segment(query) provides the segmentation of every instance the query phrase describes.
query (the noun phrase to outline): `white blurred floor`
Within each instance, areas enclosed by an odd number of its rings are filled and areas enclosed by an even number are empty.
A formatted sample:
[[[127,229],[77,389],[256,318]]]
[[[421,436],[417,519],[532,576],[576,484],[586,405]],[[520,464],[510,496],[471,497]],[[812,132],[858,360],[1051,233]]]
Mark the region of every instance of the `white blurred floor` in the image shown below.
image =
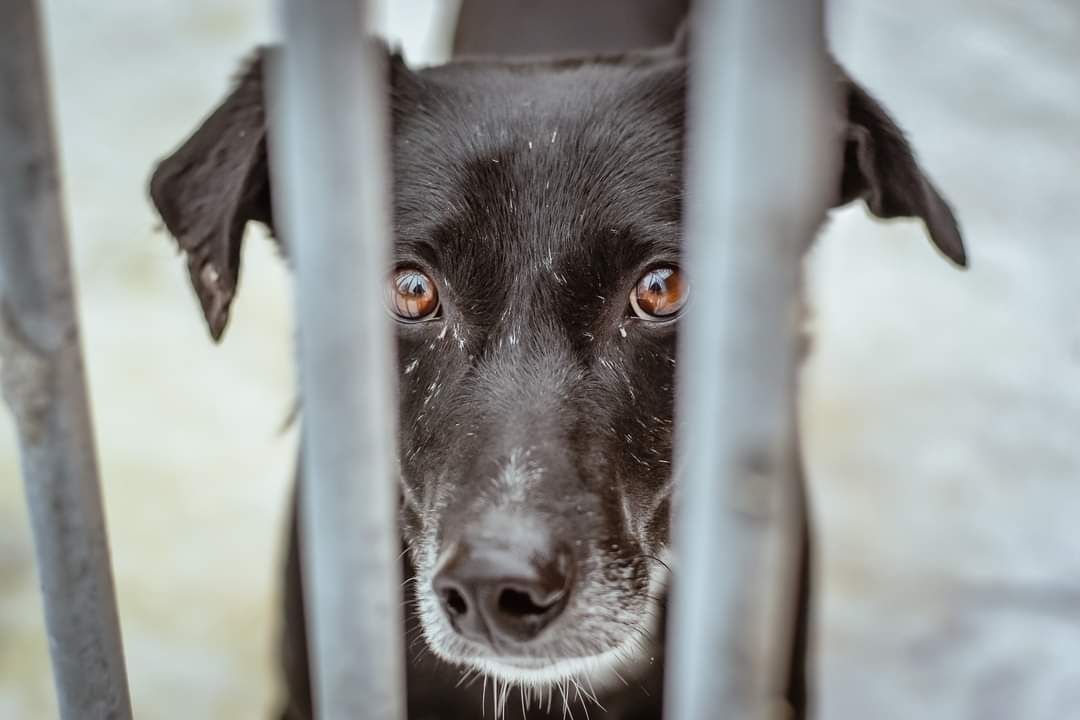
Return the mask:
[[[1080,716],[1080,314],[1080,6],[1072,0],[1019,3],[1006,0],[832,0],[832,43],[842,61],[899,117],[938,184],[956,205],[969,246],[973,269],[961,275],[940,262],[915,224],[875,224],[859,208],[838,212],[810,260],[812,295],[818,308],[816,354],[806,372],[803,417],[822,552],[819,651],[820,717],[830,720],[1058,720]],[[255,237],[246,244],[243,285],[224,344],[210,344],[171,242],[158,231],[144,193],[151,162],[174,146],[216,102],[247,49],[274,36],[266,3],[249,0],[118,0],[108,3],[46,2],[66,192],[125,642],[137,715],[141,718],[263,718],[273,699],[273,634],[282,514],[292,468],[296,436],[278,432],[292,401],[288,279],[268,244]],[[56,717],[31,549],[10,423],[0,412],[0,719]],[[436,60],[442,46],[429,18],[440,0],[388,0],[379,17],[416,61]]]

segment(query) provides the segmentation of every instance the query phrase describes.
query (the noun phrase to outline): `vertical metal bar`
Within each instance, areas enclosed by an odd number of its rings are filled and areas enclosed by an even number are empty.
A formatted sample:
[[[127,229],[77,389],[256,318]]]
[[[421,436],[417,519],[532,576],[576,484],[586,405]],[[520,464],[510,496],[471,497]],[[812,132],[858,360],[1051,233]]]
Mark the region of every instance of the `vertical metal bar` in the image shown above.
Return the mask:
[[[271,157],[276,212],[280,211],[285,241],[295,262],[301,394],[303,399],[303,478],[300,490],[301,547],[316,710],[320,718],[399,720],[404,717],[404,662],[394,442],[397,429],[390,321],[384,310],[383,289],[389,256],[388,116],[385,54],[364,37],[365,6],[357,0],[285,0],[283,10],[285,49],[272,59]]]
[[[21,459],[37,557],[53,671],[61,717],[72,720],[129,719],[131,713],[85,380],[63,215],[39,19],[34,0],[2,0],[0,8],[0,300],[0,382],[18,428]]]
[[[682,325],[679,386],[681,486],[675,529],[677,567],[673,590],[670,658],[667,667],[666,717],[675,720],[750,720],[778,716],[789,660],[801,523],[800,494],[796,483],[795,380],[801,259],[836,187],[836,136],[829,124],[835,111],[824,51],[822,0],[697,0],[691,32],[686,262],[692,268],[695,298]]]

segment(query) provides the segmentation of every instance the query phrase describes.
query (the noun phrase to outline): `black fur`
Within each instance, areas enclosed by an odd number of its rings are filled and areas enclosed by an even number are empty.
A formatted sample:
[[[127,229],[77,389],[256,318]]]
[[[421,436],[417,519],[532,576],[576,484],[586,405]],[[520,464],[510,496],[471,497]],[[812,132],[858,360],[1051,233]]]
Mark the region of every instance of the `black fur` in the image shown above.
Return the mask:
[[[590,707],[592,717],[650,720],[660,718],[663,663],[663,622],[656,633],[646,631],[648,613],[665,611],[649,581],[664,574],[662,555],[668,543],[677,322],[650,323],[628,314],[627,297],[644,270],[679,261],[686,68],[684,53],[672,49],[589,58],[521,61],[474,60],[413,72],[396,57],[391,65],[395,260],[427,272],[438,284],[443,310],[434,321],[398,326],[403,548],[411,605],[428,601],[428,624],[408,655],[409,719],[478,717],[481,684],[456,686],[463,671],[427,650],[431,640],[444,656],[462,658],[490,651],[431,624],[438,608],[429,584],[435,560],[450,541],[492,512],[546,527],[571,549],[576,573],[572,598],[558,622],[539,640],[510,648],[514,655],[551,658],[602,653],[633,637],[640,643],[637,657],[623,666],[625,681],[597,692],[606,712]],[[150,192],[169,230],[180,240],[213,338],[221,337],[238,278],[240,237],[248,219],[272,226],[260,65],[256,59],[233,92],[187,143],[157,167]],[[850,120],[839,203],[862,197],[880,217],[921,216],[939,248],[959,265],[967,261],[952,213],[919,169],[903,136],[876,102],[838,69]],[[308,718],[310,700],[299,562],[294,521],[287,564],[285,660],[289,696],[285,717]],[[807,541],[789,701],[800,718],[806,710],[805,661],[811,565]],[[525,484],[513,499],[496,479],[515,461],[543,480]],[[417,638],[418,618],[409,614],[406,637]]]

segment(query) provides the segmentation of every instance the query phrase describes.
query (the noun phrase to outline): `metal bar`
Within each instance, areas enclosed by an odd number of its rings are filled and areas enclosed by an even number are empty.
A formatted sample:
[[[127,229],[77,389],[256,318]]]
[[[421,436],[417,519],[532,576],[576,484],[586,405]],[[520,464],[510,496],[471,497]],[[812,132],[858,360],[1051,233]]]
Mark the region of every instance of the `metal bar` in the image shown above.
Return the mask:
[[[61,198],[38,13],[34,0],[4,0],[0,5],[0,188],[0,382],[18,429],[21,461],[37,557],[53,671],[61,717],[73,720],[130,719],[131,711],[87,395]]]
[[[678,405],[681,478],[675,532],[677,568],[674,582],[665,714],[671,720],[743,720],[780,717],[791,646],[802,516],[796,477],[795,381],[801,259],[836,187],[836,135],[830,126],[835,112],[824,49],[822,0],[697,0],[690,37],[689,148],[687,155],[687,267],[694,269],[694,303],[682,325]]]
[[[397,428],[392,361],[393,339],[382,295],[389,253],[388,127],[385,53],[363,37],[365,6],[357,0],[285,0],[283,9],[284,49],[272,58],[270,147],[276,210],[283,221],[284,239],[295,262],[301,394],[303,399],[303,476],[300,489],[301,547],[316,711],[321,718],[396,720],[404,718],[404,659],[394,442]]]

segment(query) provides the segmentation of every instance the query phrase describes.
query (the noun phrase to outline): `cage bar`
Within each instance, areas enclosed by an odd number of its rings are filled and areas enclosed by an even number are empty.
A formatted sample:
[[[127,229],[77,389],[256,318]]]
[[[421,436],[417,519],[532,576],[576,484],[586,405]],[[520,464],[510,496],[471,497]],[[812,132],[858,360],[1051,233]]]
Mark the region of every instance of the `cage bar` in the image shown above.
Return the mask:
[[[125,669],[83,362],[63,211],[38,7],[33,0],[4,0],[0,5],[0,186],[0,383],[16,424],[60,716],[66,720],[131,719],[131,706]]]
[[[825,55],[822,0],[697,0],[691,25],[685,262],[693,269],[694,297],[682,324],[678,394],[680,495],[676,499],[675,543],[677,563],[672,600],[665,699],[667,720],[743,720],[785,717],[782,702],[791,650],[802,520],[795,407],[801,259],[827,208],[835,176],[836,135],[830,125],[835,112]]]
[[[315,710],[321,719],[401,720],[404,716],[404,657],[394,444],[397,427],[392,366],[393,339],[382,296],[389,251],[388,119],[385,53],[365,37],[365,3],[354,0],[285,0],[280,8],[285,47],[271,57],[271,166],[283,238],[295,265],[298,342],[303,421],[300,534]]]

